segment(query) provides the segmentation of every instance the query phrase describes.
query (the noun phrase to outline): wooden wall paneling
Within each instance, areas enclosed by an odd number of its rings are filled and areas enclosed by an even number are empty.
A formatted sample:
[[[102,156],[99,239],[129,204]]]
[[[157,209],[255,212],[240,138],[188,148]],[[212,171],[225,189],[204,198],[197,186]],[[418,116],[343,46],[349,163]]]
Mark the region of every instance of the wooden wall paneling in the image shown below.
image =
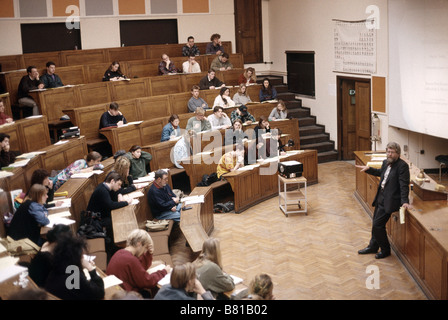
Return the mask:
[[[87,50],[73,50],[61,51],[61,64],[65,66],[82,65],[100,63],[108,62],[107,59],[106,49],[91,49]]]
[[[70,110],[65,110],[70,117],[73,125],[78,126],[80,130],[80,134],[86,137],[87,140],[99,138],[99,126],[101,115],[109,109],[109,105],[104,103],[87,107],[77,108],[73,108]]]
[[[46,69],[46,63],[50,61],[54,62],[57,68],[62,66],[61,60],[60,51],[52,51],[54,52],[49,52],[29,53],[23,54],[23,58],[25,67],[26,68],[29,66],[34,66],[38,68],[39,69]]]
[[[385,113],[386,111],[386,78],[384,77],[372,76],[372,111],[374,112],[378,112]]]
[[[119,100],[132,99],[142,97],[149,96],[148,83],[149,80],[146,78],[141,79],[133,79],[129,81],[110,81],[111,94],[111,98],[115,101]]]
[[[230,70],[224,71],[215,71],[216,77],[226,84],[226,86],[237,86],[238,84],[238,79],[241,74],[244,73],[244,69],[240,68],[235,68]]]
[[[23,142],[20,136],[20,127],[16,120],[16,122],[14,123],[9,125],[3,126],[0,127],[0,132],[3,133],[8,134],[10,137],[10,149],[16,151],[20,151],[24,148],[23,146]]]
[[[0,94],[0,100],[2,100],[5,108],[5,114],[11,117],[12,117],[12,112],[10,99],[10,95],[7,91],[7,93]]]
[[[179,121],[179,126],[182,128],[186,128],[187,123],[190,118],[195,116],[194,115],[193,113],[184,113],[182,114],[178,114],[180,122]]]
[[[171,94],[172,93],[178,93],[182,92],[182,88],[181,75],[163,75],[165,76],[153,77],[149,78],[150,84],[150,94],[151,96]]]
[[[18,99],[18,87],[21,80],[23,76],[27,75],[27,74],[26,70],[17,70],[19,71],[14,71],[1,74],[0,75],[1,80],[4,87],[10,95],[10,100],[11,104],[16,104]]]
[[[375,209],[372,205],[372,204],[377,192],[379,182],[378,178],[370,175],[367,175],[367,188],[366,201],[369,206],[370,211],[370,215],[373,217],[374,209]]]
[[[171,160],[171,151],[177,141],[165,141],[145,146],[145,151],[149,152],[152,156],[151,165],[151,170],[155,170],[167,168],[174,168],[175,166]]]
[[[133,78],[138,78],[147,77],[158,76],[158,62],[154,62],[147,60],[138,60],[134,61],[128,61],[124,64],[126,64],[127,72],[127,76],[132,79]]]
[[[77,100],[76,91],[75,93],[77,87],[62,87],[58,88],[50,89],[43,91],[38,91],[29,93],[34,99],[39,106],[41,110],[41,114],[47,117],[48,122],[59,120],[63,113],[63,109],[76,106],[78,102]]]
[[[182,56],[182,48],[184,44],[162,44],[158,45],[149,45],[147,48],[147,59],[161,59],[162,54],[166,54],[171,57],[177,57]]]
[[[190,92],[183,92],[185,93],[181,93],[173,94],[169,95],[171,110],[170,109],[171,114],[182,114],[187,113],[189,112],[188,107],[188,102],[192,95]]]
[[[172,111],[170,95],[161,95],[159,96],[154,96],[142,98],[138,99],[138,104],[140,115],[140,120],[148,120],[163,117],[170,117],[173,112]]]
[[[0,63],[2,66],[2,72],[12,71],[26,68],[25,65],[23,58],[23,55],[19,54],[17,55],[0,56]]]
[[[409,216],[406,222],[406,234],[405,251],[405,255],[410,264],[410,265],[419,277],[422,277],[422,265],[420,257],[422,256],[423,249],[421,245],[422,241],[423,241],[421,228],[418,223],[413,217]]]
[[[129,46],[131,47],[127,47],[109,48],[107,50],[107,61],[110,61],[111,64],[114,61],[118,61],[118,62],[122,61],[135,60],[141,60],[146,59],[146,46]]]
[[[356,170],[356,191],[357,193],[365,203],[366,200],[367,190],[367,174],[363,172],[360,172],[360,170]],[[362,161],[357,157],[355,159],[356,165],[364,165]]]
[[[48,123],[46,118],[47,117],[43,116],[39,118],[26,119],[26,121],[21,122],[20,129],[23,142],[23,148],[22,152],[27,152],[36,151],[45,148],[51,144],[49,133]]]
[[[423,279],[425,283],[430,289],[436,299],[446,299],[445,293],[446,289],[446,281],[439,281],[444,278],[443,274],[444,268],[444,263],[446,259],[444,252],[440,245],[428,235],[425,235],[424,240],[424,270]]]
[[[84,84],[88,83],[88,78],[86,72],[85,67],[80,65],[76,66],[62,67],[58,67],[56,64],[56,69],[55,73],[61,78],[63,84],[66,85],[77,85]]]
[[[205,100],[210,108],[213,108],[215,98],[219,95],[220,91],[219,89],[211,89],[207,90],[201,90],[199,96]]]
[[[79,99],[79,106],[86,106],[104,103],[109,103],[112,101],[111,97],[110,82],[100,82],[96,83],[92,83],[80,86],[75,86]]]
[[[208,74],[207,69],[199,73],[184,74],[182,78],[182,84],[183,92],[191,92],[192,87],[195,85],[199,85],[200,80]]]
[[[142,119],[140,113],[137,102],[139,100],[135,99],[130,99],[126,100],[116,101],[116,103],[118,103],[120,111],[124,116],[126,118],[127,122],[139,121]]]
[[[102,82],[103,77],[105,73],[108,69],[112,63],[106,62],[102,63],[85,65],[84,67],[86,75],[86,79],[87,79],[86,83],[91,83]],[[122,65],[119,66],[122,67]]]
[[[164,117],[162,118],[157,118],[150,120],[146,120],[142,122],[139,126],[140,134],[142,143],[140,144],[143,146],[149,145],[160,142],[161,138],[161,133],[163,128],[168,122],[168,117]]]

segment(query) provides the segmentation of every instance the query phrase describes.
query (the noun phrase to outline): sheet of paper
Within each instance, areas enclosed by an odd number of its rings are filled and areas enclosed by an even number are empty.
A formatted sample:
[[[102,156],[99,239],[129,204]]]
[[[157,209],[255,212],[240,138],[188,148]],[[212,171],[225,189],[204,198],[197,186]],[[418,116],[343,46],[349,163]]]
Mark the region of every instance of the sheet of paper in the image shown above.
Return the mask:
[[[140,191],[137,190],[137,191],[132,192],[126,195],[128,196],[128,197],[132,199],[142,197],[144,196],[144,193]]]
[[[162,286],[165,285],[170,284],[171,273],[168,273],[165,277],[160,280],[159,279],[158,285]]]
[[[236,285],[243,282],[243,279],[233,275],[230,275],[230,276],[233,280],[235,285]]]
[[[25,267],[17,265],[14,264],[1,270],[0,275],[0,283],[7,280],[11,278],[19,275],[23,272],[27,271],[28,269]]]
[[[152,268],[150,268],[146,271],[150,274],[164,269],[165,269],[166,266],[164,264],[160,264]]]
[[[114,275],[110,275],[103,278],[104,286],[105,289],[118,285],[122,284],[124,282],[122,281]]]
[[[181,199],[181,202],[184,202],[185,204],[186,205],[200,203],[204,203],[204,195],[199,195],[197,196],[193,196],[185,197]]]
[[[13,163],[8,166],[10,167],[23,167],[27,165],[29,163],[30,159],[26,159],[24,160],[18,161]]]
[[[94,173],[93,171],[90,172],[76,173],[71,176],[71,178],[87,178],[91,177]]]
[[[70,208],[71,206],[71,198],[62,198],[62,199],[51,201],[53,202],[49,202],[49,204],[56,204],[56,202],[62,201],[62,205],[48,208],[48,210],[55,210],[63,208]]]
[[[61,140],[57,142],[53,145],[61,145],[67,143],[68,143],[69,140]]]
[[[50,223],[45,227],[51,228],[55,225],[57,224],[70,225],[75,223],[77,221],[70,219],[69,219],[65,217],[60,217],[50,218],[51,214],[49,217]]]

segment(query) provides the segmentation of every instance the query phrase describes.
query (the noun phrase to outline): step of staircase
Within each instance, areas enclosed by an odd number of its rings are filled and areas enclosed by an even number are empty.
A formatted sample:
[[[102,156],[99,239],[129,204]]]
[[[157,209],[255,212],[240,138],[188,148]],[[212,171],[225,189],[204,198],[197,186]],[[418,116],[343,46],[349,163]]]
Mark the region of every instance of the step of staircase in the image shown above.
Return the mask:
[[[318,163],[323,163],[327,162],[336,161],[338,160],[338,152],[335,150],[331,151],[322,152],[318,153]]]
[[[287,101],[294,101],[295,99],[295,95],[294,93],[286,92],[284,93],[278,93],[277,96],[277,100],[282,100],[286,102]]]
[[[288,101],[285,101],[285,105],[287,109],[303,108],[302,107],[302,101],[300,100],[292,100]],[[303,107],[305,108],[309,110],[309,108]]]
[[[308,144],[300,145],[300,149],[307,150],[317,150],[319,154],[319,152],[322,152],[333,151],[334,149],[334,142],[332,141],[323,141],[325,142],[314,143]]]
[[[285,85],[275,85],[275,88],[278,94],[281,93],[287,93],[288,91],[288,87]]]
[[[298,118],[299,120],[299,122],[301,118],[310,117],[310,110],[305,108],[297,108],[295,109],[288,109],[288,117],[293,118]]]
[[[323,133],[321,134],[311,135],[305,136],[301,136],[300,138],[300,142],[301,146],[306,145],[314,144],[324,142],[329,141],[329,134],[327,133]]]
[[[299,131],[300,137],[305,136],[320,134],[325,132],[325,127],[320,125],[310,125],[312,126],[299,127]]]
[[[311,126],[316,124],[316,117],[314,116],[311,116],[307,117],[302,117],[298,118],[299,125],[299,129],[301,127]]]

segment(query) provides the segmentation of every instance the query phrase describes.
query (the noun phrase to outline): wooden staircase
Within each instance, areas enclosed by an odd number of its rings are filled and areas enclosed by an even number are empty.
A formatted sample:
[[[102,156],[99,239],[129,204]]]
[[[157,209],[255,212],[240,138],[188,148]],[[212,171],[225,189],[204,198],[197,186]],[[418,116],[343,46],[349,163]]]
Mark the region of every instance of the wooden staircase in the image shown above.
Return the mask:
[[[309,149],[314,149],[318,151],[318,163],[330,162],[338,160],[338,153],[335,149],[335,144],[333,140],[330,140],[330,134],[325,132],[325,126],[318,124],[317,125],[316,116],[311,115],[310,108],[304,107],[302,105],[302,100],[295,100],[295,94],[288,92],[288,86],[283,83],[282,77],[268,76],[268,78],[277,91],[278,94],[278,98],[284,101],[288,110],[288,115],[293,118],[297,118],[299,121],[300,145],[300,149],[306,150]],[[257,82],[261,84],[263,79],[260,77]]]

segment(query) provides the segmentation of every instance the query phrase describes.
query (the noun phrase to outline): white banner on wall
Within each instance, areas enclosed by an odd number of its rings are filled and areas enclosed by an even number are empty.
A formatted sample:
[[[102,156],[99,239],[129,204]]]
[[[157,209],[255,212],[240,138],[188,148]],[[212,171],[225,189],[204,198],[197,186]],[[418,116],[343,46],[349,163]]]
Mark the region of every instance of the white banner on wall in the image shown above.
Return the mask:
[[[367,74],[372,74],[376,73],[376,28],[368,28],[367,20],[354,22],[346,21],[334,20],[334,48],[335,60],[334,71],[341,72]]]

